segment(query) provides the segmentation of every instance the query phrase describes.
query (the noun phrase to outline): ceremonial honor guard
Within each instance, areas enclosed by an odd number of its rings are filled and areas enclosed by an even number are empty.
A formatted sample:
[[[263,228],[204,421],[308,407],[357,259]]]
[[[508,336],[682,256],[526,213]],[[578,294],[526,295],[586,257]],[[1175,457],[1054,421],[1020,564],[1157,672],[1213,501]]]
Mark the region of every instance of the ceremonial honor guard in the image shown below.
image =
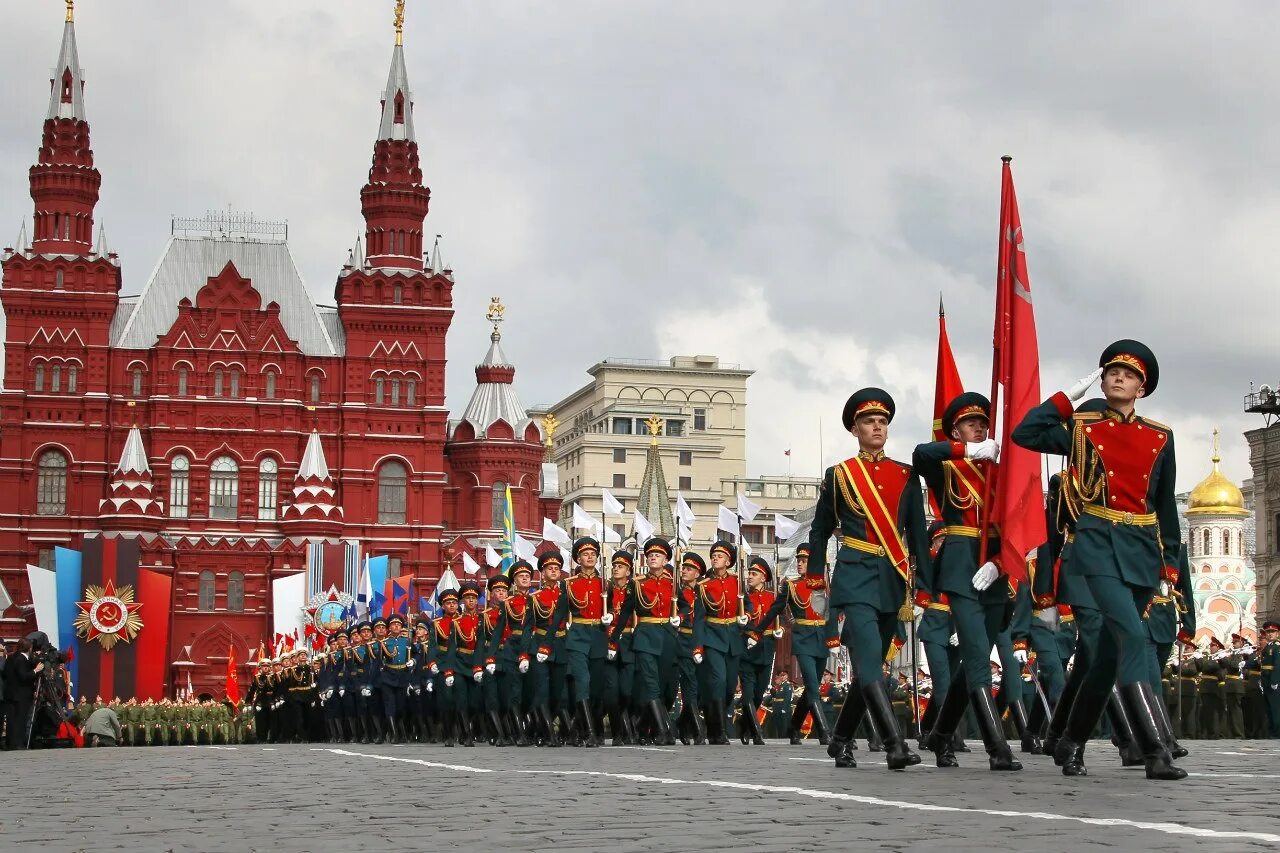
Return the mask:
[[[676,659],[681,699],[681,711],[676,723],[677,735],[683,744],[707,745],[707,729],[700,712],[705,700],[702,695],[698,670],[693,654],[698,651],[695,633],[698,611],[698,583],[705,573],[706,565],[702,557],[695,552],[687,551],[681,557],[678,607],[680,623],[677,629],[677,650]]]
[[[326,639],[326,648],[319,659],[319,668],[316,674],[316,686],[321,706],[323,721],[328,742],[333,743],[342,742],[340,707],[340,700],[336,693],[341,672],[341,659],[336,647],[336,636],[332,635]]]
[[[600,547],[598,541],[591,537],[581,537],[573,543],[571,555],[578,568],[573,576],[561,581],[555,621],[566,631],[564,643],[565,661],[572,690],[571,700],[577,716],[581,743],[587,747],[599,747],[603,742],[596,729],[595,716],[603,686],[603,670],[607,649],[606,627],[613,621],[613,613],[605,613],[605,581],[597,569]]]
[[[636,656],[636,682],[633,688],[635,703],[649,713],[652,730],[652,742],[662,745],[673,745],[675,741],[670,729],[667,712],[660,700],[659,666],[667,636],[675,631],[682,622],[676,610],[675,579],[666,569],[666,560],[671,552],[671,544],[656,536],[645,544],[646,557],[654,553],[662,558],[653,560],[649,573],[645,577],[632,581],[627,598],[609,637],[609,659],[616,658],[623,627],[635,616],[637,621],[633,637],[633,650]]]
[[[621,624],[619,618],[626,601],[633,571],[633,558],[627,550],[618,550],[611,557],[611,581],[606,598],[612,625],[621,625],[620,629],[616,627],[611,632],[620,632],[616,645],[616,654],[607,657],[603,671],[603,688],[602,699],[608,719],[614,746],[636,741],[632,716],[633,709],[632,699],[635,665],[633,645],[636,617],[632,617],[629,624]]]
[[[917,589],[914,603],[922,610],[916,630],[916,637],[922,643],[931,681],[931,697],[921,721],[920,748],[932,749],[932,730],[950,685],[960,670],[961,660],[949,599],[946,593],[931,594],[925,590]],[[935,521],[929,528],[931,558],[936,559],[946,535],[946,525],[941,521]],[[953,752],[961,738],[958,726],[952,744]]]
[[[411,680],[413,686],[411,706],[412,715],[417,729],[417,737],[420,742],[433,742],[432,723],[435,708],[434,677],[436,669],[436,646],[433,640],[434,629],[430,615],[424,612],[419,614],[414,625],[411,649],[412,653]]]
[[[1165,730],[1146,672],[1147,638],[1141,615],[1162,579],[1176,585],[1180,534],[1174,491],[1175,468],[1173,432],[1166,426],[1136,415],[1133,404],[1154,392],[1159,378],[1158,363],[1149,349],[1137,341],[1121,340],[1106,348],[1099,359],[1100,368],[1067,393],[1059,393],[1028,412],[1011,437],[1024,448],[1068,457],[1067,476],[1063,484],[1064,498],[1076,524],[1072,556],[1108,626],[1099,639],[1097,656],[1073,706],[1062,744],[1072,751],[1087,740],[1102,711],[1103,702],[1082,701],[1082,696],[1105,696],[1113,682],[1118,683],[1119,696],[1145,760],[1148,779],[1184,779],[1186,772],[1174,766],[1167,746],[1173,735]],[[1103,412],[1074,413],[1072,403],[1082,397],[1100,373],[1107,407]]]
[[[389,742],[406,743],[407,737],[401,720],[407,707],[407,691],[410,685],[410,660],[411,656],[410,641],[404,631],[405,623],[404,617],[397,613],[387,619],[388,635],[378,641],[378,656],[381,662],[379,685],[381,708],[389,734]]]
[[[272,682],[270,666],[271,662],[260,648],[257,665],[245,698],[253,710],[255,731],[260,742],[269,742],[272,730],[271,719],[271,702]],[[161,742],[162,736],[158,733],[161,728],[157,725],[152,733],[153,742]],[[83,719],[88,719],[86,714]]]
[[[361,664],[362,674],[358,690],[358,699],[370,742],[376,744],[383,743],[386,736],[383,730],[379,691],[380,677],[380,660],[377,650],[377,641],[385,636],[386,629],[385,620],[378,619],[371,623],[366,621],[360,625],[360,643],[357,648],[358,658]]]
[[[454,622],[453,642],[458,678],[455,684],[455,699],[458,709],[458,722],[462,729],[459,740],[462,746],[474,747],[483,707],[481,688],[484,675],[484,657],[482,637],[482,618],[478,608],[480,592],[478,582],[468,580],[461,583],[462,611]]]
[[[743,712],[738,736],[744,744],[764,745],[763,733],[759,724],[758,713],[765,691],[769,686],[773,668],[776,640],[782,634],[776,616],[766,617],[778,596],[766,586],[772,583],[772,572],[766,560],[760,556],[753,556],[749,559],[747,574],[747,593],[744,604],[744,609],[749,621],[756,623],[755,629],[749,628],[746,634],[746,650],[740,662],[739,675],[742,690]]]
[[[1015,771],[1023,768],[1010,752],[992,693],[990,654],[999,634],[1008,625],[1012,607],[1010,582],[1000,562],[998,531],[988,530],[983,551],[984,500],[995,493],[992,484],[998,475],[998,445],[988,437],[990,403],[983,395],[968,391],[951,400],[942,414],[942,429],[952,440],[918,444],[913,455],[914,470],[925,480],[941,512],[943,543],[936,560],[924,560],[924,567],[933,567],[930,575],[918,569],[922,589],[947,596],[955,624],[962,665],[946,691],[929,740],[939,767],[957,767],[952,738],[967,707],[972,707],[993,771]],[[940,698],[935,687],[935,703]]]
[[[491,662],[495,667],[499,710],[510,731],[517,746],[531,746],[526,727],[524,705],[526,676],[530,668],[529,639],[532,635],[532,629],[526,627],[529,616],[529,592],[532,576],[532,565],[524,559],[518,559],[511,565],[508,573],[513,580],[516,591],[497,602],[497,620],[489,642],[486,669]]]
[[[500,697],[498,660],[492,650],[500,637],[498,623],[510,592],[511,582],[506,575],[499,573],[490,577],[487,582],[486,605],[481,614],[481,632],[485,673],[481,686],[484,714],[488,725],[490,742],[498,746],[508,746],[513,744],[504,725],[501,712],[504,707]],[[500,678],[505,681],[507,674],[504,670]]]
[[[1156,704],[1156,711],[1163,716],[1163,725],[1170,735],[1168,745],[1171,754],[1174,759],[1187,755],[1187,750],[1177,742],[1175,728],[1164,696],[1163,665],[1169,658],[1175,641],[1190,647],[1196,632],[1195,610],[1187,545],[1182,544],[1179,549],[1179,575],[1176,587],[1163,580],[1143,615],[1145,621],[1147,644],[1147,677],[1154,695],[1161,699]],[[1170,688],[1176,688],[1176,683],[1171,679]]]
[[[1263,633],[1266,641],[1259,655],[1261,676],[1260,681],[1269,721],[1269,737],[1280,738],[1280,623],[1268,621],[1263,624]]]
[[[883,450],[896,406],[887,392],[877,388],[863,388],[851,396],[843,409],[842,422],[859,443],[859,455],[826,470],[810,533],[811,554],[826,554],[827,542],[838,525],[842,535],[831,582],[830,608],[844,618],[843,641],[849,652],[856,684],[840,712],[827,754],[851,764],[850,740],[865,710],[884,738],[887,763],[891,769],[902,769],[920,761],[908,748],[897,727],[882,669],[898,624],[900,610],[908,601],[911,554],[927,569],[929,554],[921,489],[911,467],[888,458]],[[816,560],[809,565],[809,576],[823,576],[825,566]]]
[[[726,709],[731,707],[736,692],[739,662],[745,650],[745,639],[742,628],[749,622],[743,610],[738,576],[730,570],[737,562],[737,547],[724,540],[720,540],[713,544],[710,554],[712,575],[699,583],[698,610],[694,624],[695,650],[694,659],[704,669],[703,680],[706,690],[707,722],[710,744],[725,745],[729,743],[726,732],[727,718]]]
[[[307,723],[307,710],[310,706],[315,683],[313,671],[307,660],[306,650],[298,650],[293,654],[289,673],[287,708],[288,730],[286,736],[286,741],[301,743],[309,739]]]
[[[564,635],[555,617],[558,607],[562,562],[560,554],[555,551],[544,551],[539,557],[540,588],[529,597],[530,617],[527,624],[532,633],[530,644],[536,650],[532,670],[532,712],[540,729],[540,741],[548,747],[558,747],[562,744],[556,733],[553,718],[560,711],[565,687]],[[566,736],[571,732],[571,726],[565,725]]]
[[[436,701],[436,708],[441,720],[443,746],[454,747],[459,737],[466,738],[465,728],[461,724],[461,717],[465,709],[465,687],[459,688],[461,680],[469,677],[469,673],[461,672],[455,640],[457,630],[456,623],[459,618],[460,595],[458,590],[448,589],[437,593],[437,600],[443,613],[434,620],[433,640],[436,648],[436,667],[433,693]]]

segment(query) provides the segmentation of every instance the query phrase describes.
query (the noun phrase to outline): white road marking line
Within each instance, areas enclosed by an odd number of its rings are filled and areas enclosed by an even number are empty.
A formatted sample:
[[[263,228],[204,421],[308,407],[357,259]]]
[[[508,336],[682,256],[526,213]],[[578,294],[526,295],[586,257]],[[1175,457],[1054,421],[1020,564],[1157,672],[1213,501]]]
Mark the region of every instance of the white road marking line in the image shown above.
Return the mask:
[[[1104,827],[1126,827],[1169,834],[1222,839],[1237,839],[1280,842],[1280,835],[1259,832],[1222,831],[1173,823],[1142,821],[1119,818],[1095,818],[1040,812],[948,806],[929,803],[920,803],[800,787],[736,782],[724,780],[681,779],[646,775],[586,770],[526,769],[503,768],[499,770],[395,756],[360,753],[342,749],[329,748],[316,750],[344,756],[414,764],[425,767],[480,774],[502,772],[523,775],[585,776],[633,782],[698,786],[777,794],[791,794],[821,800],[833,800],[927,812],[956,813],[1068,822]]]
[[[1247,773],[1225,772],[1188,772],[1189,776],[1209,778],[1233,778],[1256,779],[1280,779],[1280,774],[1261,774]]]
[[[643,751],[670,753],[675,753],[679,750],[665,748],[661,748],[637,746],[625,746],[621,745],[615,746],[603,746],[602,749],[627,749]]]

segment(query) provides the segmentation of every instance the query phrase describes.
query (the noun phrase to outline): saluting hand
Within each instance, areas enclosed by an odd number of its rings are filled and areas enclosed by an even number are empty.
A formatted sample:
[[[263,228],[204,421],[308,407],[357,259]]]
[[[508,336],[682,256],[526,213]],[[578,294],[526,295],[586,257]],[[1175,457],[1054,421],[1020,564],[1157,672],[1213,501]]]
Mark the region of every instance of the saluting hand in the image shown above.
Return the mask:
[[[989,461],[993,462],[998,461],[1000,448],[998,443],[993,439],[989,438],[985,440],[976,442],[968,442],[966,445],[966,454],[967,458],[977,461]]]
[[[1064,393],[1073,402],[1080,400],[1089,389],[1098,379],[1103,374],[1103,368],[1099,367],[1081,379],[1074,385]]]

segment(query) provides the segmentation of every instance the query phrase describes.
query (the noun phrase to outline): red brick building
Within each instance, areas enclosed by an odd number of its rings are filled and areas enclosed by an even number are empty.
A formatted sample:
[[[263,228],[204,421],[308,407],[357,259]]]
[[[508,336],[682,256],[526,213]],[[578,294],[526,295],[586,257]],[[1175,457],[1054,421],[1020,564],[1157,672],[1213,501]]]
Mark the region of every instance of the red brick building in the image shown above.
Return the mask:
[[[389,554],[392,574],[415,578],[415,595],[428,595],[448,560],[482,547],[502,524],[494,500],[510,483],[519,527],[531,539],[541,532],[542,517],[558,515],[554,468],[542,468],[542,429],[530,420],[511,387],[515,370],[502,354],[496,321],[470,404],[455,423],[445,407],[446,336],[453,319],[454,276],[423,243],[430,193],[420,169],[403,48],[396,44],[361,205],[366,231],[337,277],[332,308],[312,303],[282,233],[243,221],[180,223],[147,281],[129,284],[94,220],[101,176],[95,168],[73,21],[66,21],[36,163],[30,169],[34,230],[3,251],[0,300],[5,316],[4,384],[0,397],[0,577],[16,603],[0,618],[0,636],[11,640],[34,628],[25,566],[51,566],[54,546],[78,547],[86,536],[138,536],[145,566],[173,573],[170,656],[198,689],[220,687],[229,643],[242,663],[271,629],[271,580],[304,569],[307,542],[359,542],[364,554]]]

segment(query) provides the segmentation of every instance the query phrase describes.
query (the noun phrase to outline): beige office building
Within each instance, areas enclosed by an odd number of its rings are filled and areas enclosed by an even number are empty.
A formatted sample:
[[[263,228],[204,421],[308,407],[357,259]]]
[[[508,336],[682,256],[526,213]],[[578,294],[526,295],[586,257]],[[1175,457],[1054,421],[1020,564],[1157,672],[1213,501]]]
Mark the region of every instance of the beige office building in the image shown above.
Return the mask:
[[[765,508],[753,525],[744,528],[747,540],[772,545],[772,512],[791,514],[816,500],[817,479],[746,476],[747,418],[747,381],[753,372],[738,365],[722,365],[716,356],[675,356],[668,360],[606,359],[589,368],[590,382],[557,403],[529,410],[532,418],[551,412],[560,424],[554,438],[554,458],[559,470],[562,499],[561,524],[568,528],[575,503],[596,520],[601,517],[601,488],[606,488],[625,505],[626,517],[608,516],[605,523],[629,536],[651,438],[644,422],[655,415],[663,421],[663,433],[658,440],[665,481],[672,503],[679,492],[695,511],[694,546],[704,546],[716,538],[718,508],[722,503],[735,508],[737,490]],[[659,517],[648,518],[661,529]]]

